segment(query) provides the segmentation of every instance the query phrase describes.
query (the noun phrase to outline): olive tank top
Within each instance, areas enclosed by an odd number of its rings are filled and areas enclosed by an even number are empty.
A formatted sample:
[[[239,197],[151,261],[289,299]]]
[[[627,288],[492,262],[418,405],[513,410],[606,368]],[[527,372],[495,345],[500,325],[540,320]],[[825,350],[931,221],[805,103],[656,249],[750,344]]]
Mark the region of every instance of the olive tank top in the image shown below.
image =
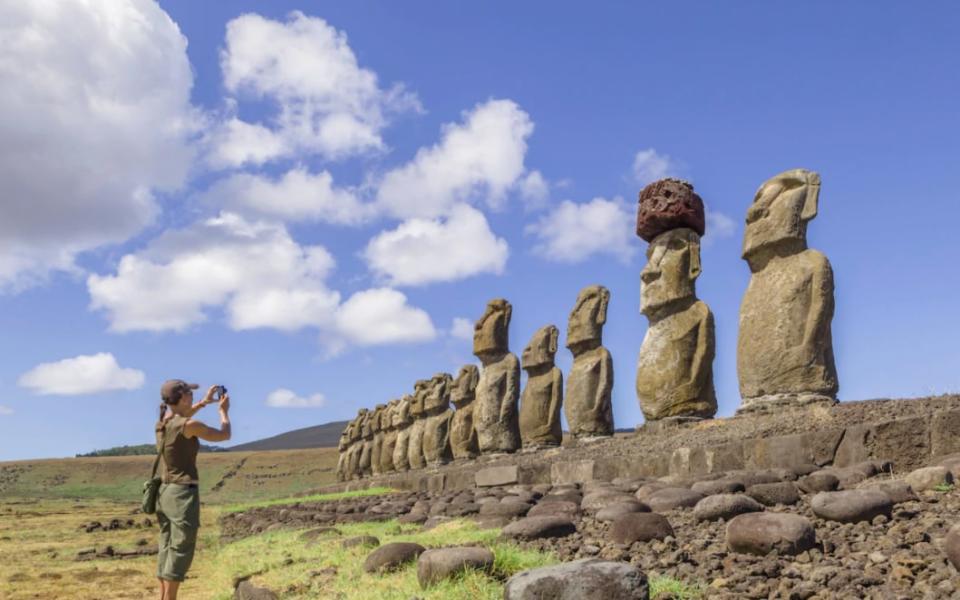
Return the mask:
[[[162,478],[164,483],[174,483],[187,484],[197,482],[199,478],[196,460],[199,448],[199,438],[188,438],[183,435],[183,430],[188,418],[180,416],[173,417],[157,423],[155,430],[157,447],[159,452],[161,440],[163,441],[162,456],[165,472]]]

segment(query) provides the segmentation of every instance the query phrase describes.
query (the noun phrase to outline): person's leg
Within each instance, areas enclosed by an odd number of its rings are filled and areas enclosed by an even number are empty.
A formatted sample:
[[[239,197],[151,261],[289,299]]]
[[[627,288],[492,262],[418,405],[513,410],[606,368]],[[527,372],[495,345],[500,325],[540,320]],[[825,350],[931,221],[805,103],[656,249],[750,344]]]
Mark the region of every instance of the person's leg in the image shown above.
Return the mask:
[[[156,514],[157,520],[160,527],[160,533],[158,547],[158,559],[157,576],[160,587],[160,600],[167,600],[167,589],[166,582],[163,578],[166,561],[167,561],[170,543],[171,523],[162,510],[161,503],[165,486],[161,486],[158,495],[158,506]]]
[[[178,589],[181,582],[173,581],[168,581],[166,595],[164,600],[177,600]]]

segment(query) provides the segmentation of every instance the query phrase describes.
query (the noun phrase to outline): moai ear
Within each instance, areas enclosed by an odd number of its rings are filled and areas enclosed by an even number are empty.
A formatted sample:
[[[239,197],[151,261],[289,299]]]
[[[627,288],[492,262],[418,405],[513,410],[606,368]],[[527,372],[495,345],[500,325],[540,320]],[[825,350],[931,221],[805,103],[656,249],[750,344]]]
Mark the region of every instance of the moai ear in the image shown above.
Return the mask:
[[[504,308],[504,314],[507,325],[511,320],[512,314],[512,305],[508,303],[507,302]]]
[[[821,182],[819,174],[809,170],[806,174],[806,196],[801,214],[801,221],[808,221],[814,218],[818,212],[818,200]]]
[[[550,331],[549,340],[549,352],[554,355],[558,349],[558,345],[559,331],[557,327],[552,327]]]
[[[601,288],[599,295],[599,304],[597,312],[596,323],[600,325],[605,324],[607,317],[607,310],[610,294],[606,288]]]
[[[688,245],[689,249],[689,257],[690,271],[689,275],[691,280],[696,279],[701,273],[702,269],[700,253],[700,240],[693,237],[692,235]]]
[[[470,389],[476,388],[479,382],[479,371],[476,367],[470,370],[470,376],[469,385]]]

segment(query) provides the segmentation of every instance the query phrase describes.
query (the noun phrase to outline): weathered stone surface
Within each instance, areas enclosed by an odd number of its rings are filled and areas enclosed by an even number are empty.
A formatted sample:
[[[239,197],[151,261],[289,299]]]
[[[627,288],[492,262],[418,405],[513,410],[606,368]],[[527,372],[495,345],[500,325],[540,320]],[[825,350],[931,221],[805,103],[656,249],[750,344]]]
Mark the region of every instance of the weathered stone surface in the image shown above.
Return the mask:
[[[865,483],[861,489],[876,489],[886,493],[894,504],[917,500],[918,498],[908,483],[898,480],[880,480]]]
[[[445,579],[453,577],[470,569],[485,571],[492,569],[494,562],[494,554],[486,548],[474,547],[448,547],[428,550],[420,555],[417,562],[417,575],[420,586],[425,589]]]
[[[741,494],[715,494],[702,499],[694,506],[693,513],[696,519],[703,521],[723,519],[728,520],[738,515],[753,512],[759,512],[765,510],[762,505],[751,497]]]
[[[476,472],[475,481],[477,487],[489,487],[509,485],[518,483],[519,479],[519,470],[517,465],[505,465],[483,468]]]
[[[932,456],[939,457],[960,452],[960,435],[956,435],[960,428],[960,409],[950,411],[939,411],[932,416],[930,427],[930,448]]]
[[[839,480],[835,474],[820,471],[812,473],[798,480],[798,485],[800,489],[807,493],[813,493],[825,491],[831,491],[836,490],[839,484]]]
[[[576,517],[580,511],[579,504],[567,501],[552,501],[544,502],[542,501],[531,508],[527,515],[530,516],[554,516],[572,518]]]
[[[649,600],[649,589],[646,576],[636,567],[623,562],[603,561],[596,559],[581,559],[576,561],[525,571],[512,576],[505,584],[503,600]]]
[[[692,507],[705,497],[701,494],[686,488],[665,488],[654,493],[647,498],[646,503],[654,512],[663,512],[680,508]]]
[[[393,455],[393,465],[395,471],[405,471],[410,468],[409,459],[409,442],[413,418],[411,415],[411,410],[414,401],[412,396],[406,395],[399,400],[398,405],[394,413],[393,422],[397,432],[396,444]]]
[[[474,342],[474,353],[483,364],[476,391],[476,398],[474,402],[474,422],[478,437],[478,444],[480,453],[515,452],[521,445],[518,414],[518,405],[520,390],[520,364],[516,356],[509,352],[508,333],[512,310],[510,303],[503,299],[496,299],[489,302],[483,315],[475,325]]]
[[[726,542],[730,550],[735,552],[759,555],[764,555],[776,549],[780,554],[795,555],[813,548],[816,542],[814,528],[808,519],[799,515],[769,512],[741,514],[729,521],[726,530]]]
[[[844,429],[829,429],[805,433],[756,439],[747,443],[748,447],[746,451],[749,466],[756,468],[814,466],[834,462],[836,449],[844,436]],[[798,416],[800,420],[806,416]]]
[[[561,370],[554,365],[554,358],[557,351],[559,331],[554,325],[548,325],[536,331],[522,355],[522,367],[528,374],[527,382],[521,398],[519,422],[522,445],[526,448],[534,448],[548,446],[559,446],[562,441],[562,431],[560,417],[563,399],[563,378]]]
[[[646,241],[651,242],[658,236],[667,231],[682,228],[689,228],[702,237],[705,232],[705,214],[703,201],[694,191],[693,186],[682,180],[666,178],[654,182],[648,185],[640,192],[639,197],[636,230],[637,235]]]
[[[609,533],[611,540],[619,544],[631,544],[638,541],[643,542],[653,540],[662,540],[669,536],[674,536],[674,531],[666,517],[654,512],[627,513],[611,523]]]
[[[931,466],[917,469],[909,473],[905,478],[906,483],[916,492],[931,490],[941,486],[948,486],[953,484],[954,479],[952,473],[946,468],[942,466]]]
[[[383,418],[387,407],[383,404],[377,404],[372,414],[371,425],[372,436],[371,445],[371,471],[373,476],[381,475],[381,456],[383,448],[384,432]]]
[[[380,545],[380,541],[377,537],[370,535],[365,535],[348,538],[342,541],[340,546],[344,549],[361,546],[368,546],[375,547]]]
[[[452,455],[456,459],[468,459],[476,457],[479,453],[476,429],[474,425],[474,404],[476,388],[479,381],[479,369],[474,365],[464,365],[452,385],[451,394],[451,400],[456,409],[452,418],[450,428],[450,443]]]
[[[438,373],[430,380],[424,402],[424,410],[425,418],[423,442],[423,451],[425,462],[430,465],[437,466],[449,462],[452,458],[449,436],[453,413],[450,409],[450,391],[453,381],[452,376],[447,373]]]
[[[627,503],[636,501],[632,494],[606,489],[608,490],[600,490],[589,493],[584,496],[581,502],[581,509],[585,511],[595,512],[613,504],[620,503]]]
[[[842,522],[850,522],[869,521],[880,514],[890,517],[893,503],[889,496],[882,491],[875,489],[857,489],[834,492],[820,492],[811,499],[811,507],[815,515],[824,519]]]
[[[774,506],[778,504],[785,505],[793,505],[800,501],[800,496],[797,486],[792,482],[786,481],[773,483],[757,484],[750,486],[746,489],[746,494],[761,503],[767,506]]]
[[[557,516],[530,516],[514,522],[504,528],[502,534],[506,538],[529,540],[545,538],[564,537],[575,532],[577,528],[571,519]]]
[[[596,464],[594,460],[583,460],[579,461],[570,461],[556,462],[551,465],[551,483],[556,484],[581,483],[593,481],[595,477],[595,466]]]
[[[340,531],[333,527],[323,526],[305,531],[299,535],[299,539],[303,541],[311,541],[323,536],[333,536],[340,535]]]
[[[521,517],[527,514],[531,508],[531,504],[517,501],[502,502],[483,504],[480,509],[479,514],[485,516],[501,516],[511,518]]]
[[[606,321],[610,293],[604,286],[595,285],[584,288],[578,296],[577,302],[569,317],[566,346],[575,357],[566,386],[564,409],[571,435],[577,438],[590,438],[613,435],[614,428],[611,398],[613,383],[613,362],[609,351],[602,346],[602,329]]]
[[[800,405],[813,402],[835,402],[838,386],[832,345],[831,324],[834,308],[833,273],[829,262],[822,253],[806,248],[806,224],[816,216],[820,184],[819,175],[811,171],[796,169],[776,175],[760,187],[747,214],[743,256],[750,266],[752,276],[741,305],[737,356],[738,374],[742,399],[740,411],[763,410],[783,405]]]
[[[416,560],[426,549],[419,544],[407,542],[393,542],[381,546],[368,555],[363,566],[364,571],[368,573],[380,573],[394,570],[409,562]]]
[[[248,581],[242,581],[236,587],[234,595],[234,600],[277,600],[278,596],[272,591],[268,589],[255,586]]]
[[[606,522],[615,520],[626,514],[642,512],[650,512],[650,508],[646,505],[637,501],[623,501],[610,504],[597,511],[595,516],[596,520]]]
[[[713,316],[707,305],[696,298],[695,282],[701,271],[699,234],[689,228],[669,230],[657,236],[647,249],[647,262],[641,274],[641,312],[649,319],[649,325],[641,346],[636,375],[636,393],[646,420],[650,422],[673,417],[712,418],[717,410],[712,368],[715,351],[715,332]]]
[[[425,403],[430,384],[430,380],[418,380],[415,384],[415,391],[410,406],[410,416],[413,421],[410,427],[410,434],[408,444],[408,461],[410,469],[423,469],[426,465],[426,459],[423,452],[423,443],[426,425],[426,408]]]
[[[954,525],[949,531],[944,541],[944,550],[950,562],[954,567],[955,569],[960,570],[960,525]]]
[[[396,414],[399,408],[400,399],[394,399],[387,403],[387,407],[384,413],[381,417],[381,424],[383,431],[383,437],[382,446],[380,454],[380,472],[384,474],[395,471],[394,462],[394,454],[396,449],[397,439]]]
[[[731,494],[744,491],[745,487],[743,483],[739,481],[731,479],[716,479],[718,480],[696,482],[691,487],[692,491],[708,496],[720,494]]]

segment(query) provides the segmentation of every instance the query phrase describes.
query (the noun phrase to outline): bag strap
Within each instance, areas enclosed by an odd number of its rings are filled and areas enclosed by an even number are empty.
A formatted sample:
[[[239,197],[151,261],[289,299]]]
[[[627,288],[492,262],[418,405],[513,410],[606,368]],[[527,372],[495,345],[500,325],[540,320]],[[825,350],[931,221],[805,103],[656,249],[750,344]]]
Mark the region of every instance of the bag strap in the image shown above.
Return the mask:
[[[155,478],[160,459],[161,459],[165,445],[165,437],[167,424],[168,420],[166,421],[161,421],[162,430],[161,433],[161,441],[159,445],[157,455],[153,464],[151,475],[151,479]]]

